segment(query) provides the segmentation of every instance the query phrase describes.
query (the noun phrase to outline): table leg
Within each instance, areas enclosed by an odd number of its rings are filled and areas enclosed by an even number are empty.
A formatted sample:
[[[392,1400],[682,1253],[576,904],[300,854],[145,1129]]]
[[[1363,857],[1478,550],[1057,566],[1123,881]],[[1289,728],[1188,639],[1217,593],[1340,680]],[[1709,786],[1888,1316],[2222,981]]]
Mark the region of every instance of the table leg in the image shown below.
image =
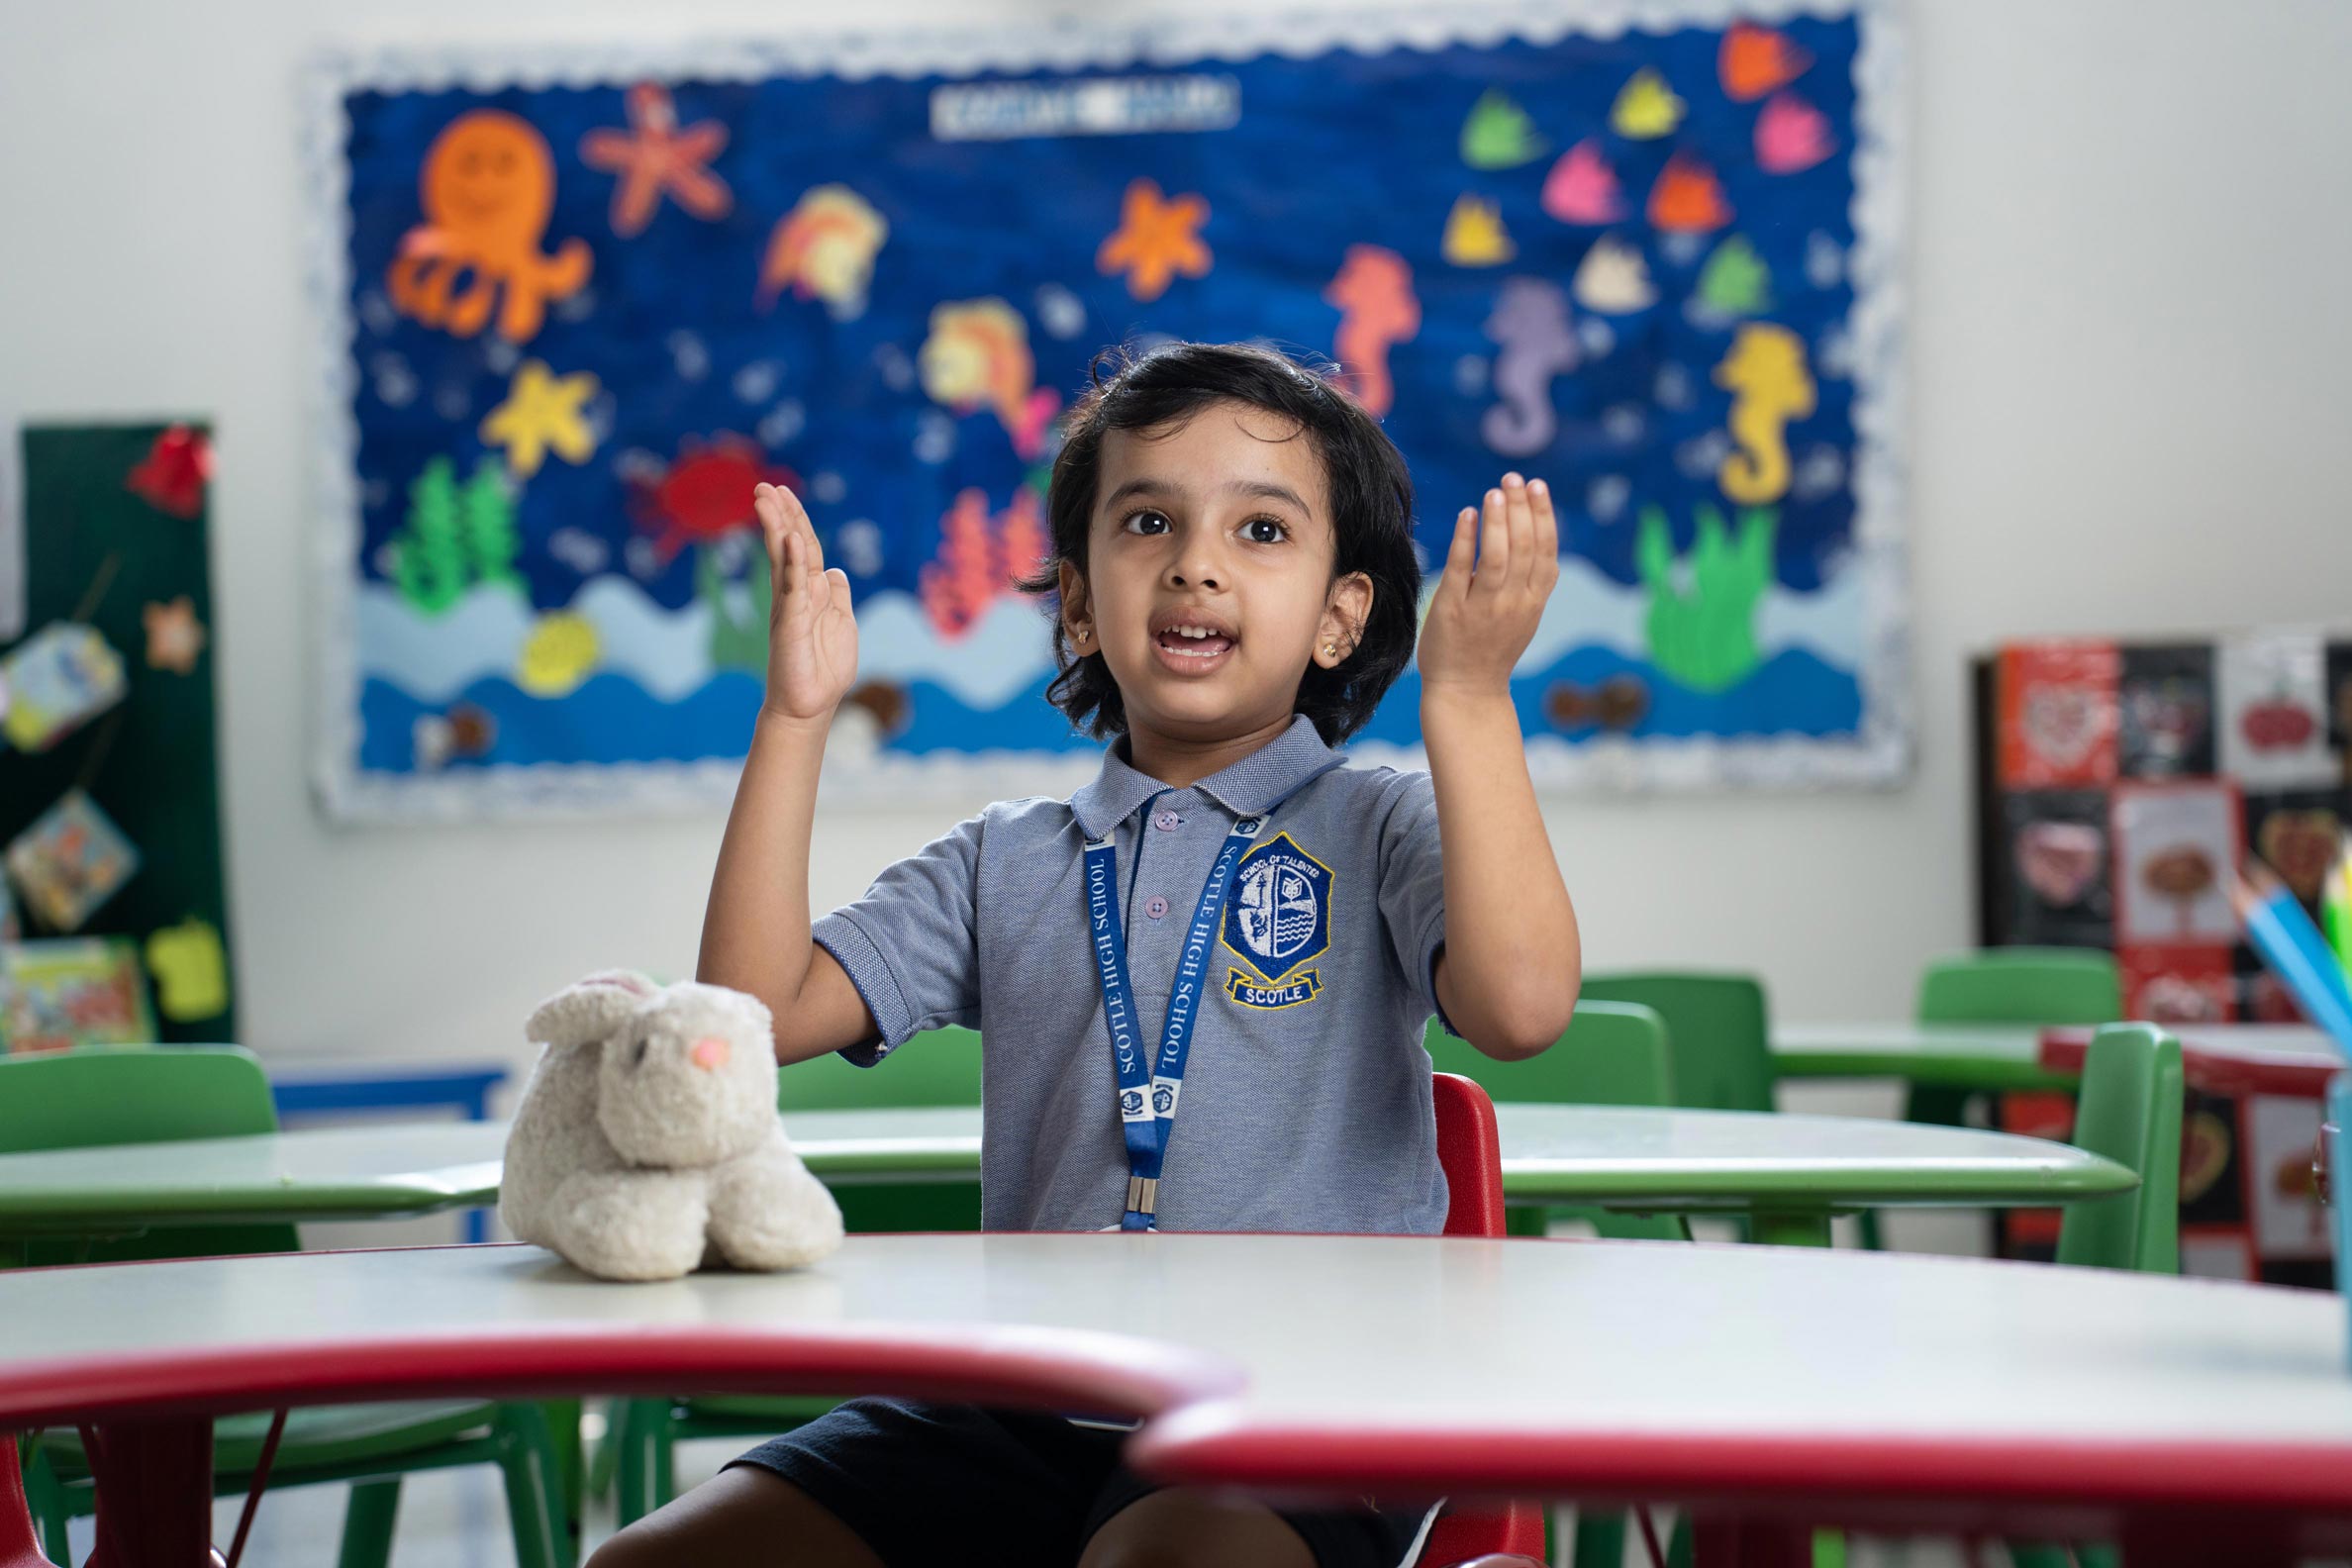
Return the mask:
[[[85,1451],[94,1484],[96,1542],[85,1568],[187,1568],[207,1562],[212,1513],[212,1423],[206,1417],[189,1419],[112,1421],[82,1428]]]
[[[1745,1519],[1730,1516],[1701,1515],[1693,1520],[1694,1568],[1813,1568],[1813,1532],[1804,1526]]]
[[[1751,1237],[1755,1243],[1799,1246],[1827,1247],[1831,1245],[1830,1216],[1824,1210],[1778,1210],[1759,1208],[1750,1213]]]

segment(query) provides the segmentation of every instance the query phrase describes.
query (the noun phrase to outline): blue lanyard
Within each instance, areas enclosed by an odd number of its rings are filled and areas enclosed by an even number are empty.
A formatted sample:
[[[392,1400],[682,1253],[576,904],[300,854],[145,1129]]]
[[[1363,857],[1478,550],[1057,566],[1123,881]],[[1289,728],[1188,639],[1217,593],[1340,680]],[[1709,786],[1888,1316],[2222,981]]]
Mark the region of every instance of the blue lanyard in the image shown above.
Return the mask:
[[[1181,952],[1156,1059],[1146,1060],[1139,1037],[1127,969],[1127,946],[1119,913],[1116,850],[1112,837],[1088,840],[1084,847],[1084,870],[1091,935],[1119,1086],[1119,1104],[1130,1174],[1122,1230],[1153,1229],[1158,1182],[1175,1117],[1203,980],[1229,886],[1241,854],[1262,829],[1270,813],[1238,819],[1229,831],[1198,901]]]

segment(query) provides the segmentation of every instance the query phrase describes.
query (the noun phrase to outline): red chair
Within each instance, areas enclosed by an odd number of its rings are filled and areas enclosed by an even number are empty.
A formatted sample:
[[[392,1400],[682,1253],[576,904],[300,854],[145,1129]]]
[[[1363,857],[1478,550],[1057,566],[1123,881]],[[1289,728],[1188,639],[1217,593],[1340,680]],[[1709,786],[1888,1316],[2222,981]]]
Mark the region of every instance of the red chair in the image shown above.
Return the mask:
[[[53,1568],[39,1547],[22,1479],[15,1434],[0,1434],[0,1568]]]
[[[1464,1076],[1438,1072],[1432,1076],[1437,1150],[1449,1187],[1449,1206],[1444,1234],[1503,1238],[1506,1232],[1499,1137],[1494,1108],[1483,1088]],[[1522,1554],[1530,1564],[1541,1565],[1546,1544],[1543,1507],[1533,1501],[1446,1508],[1432,1526],[1415,1568],[1450,1568],[1490,1554]]]

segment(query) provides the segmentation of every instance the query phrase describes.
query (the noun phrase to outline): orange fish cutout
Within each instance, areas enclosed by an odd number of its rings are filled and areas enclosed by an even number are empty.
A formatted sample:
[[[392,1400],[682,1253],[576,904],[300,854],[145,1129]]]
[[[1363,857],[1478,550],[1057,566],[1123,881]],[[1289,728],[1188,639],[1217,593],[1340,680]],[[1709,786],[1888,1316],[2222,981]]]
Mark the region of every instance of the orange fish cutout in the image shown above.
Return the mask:
[[[1701,233],[1721,229],[1730,222],[1734,214],[1714,171],[1705,162],[1682,151],[1672,156],[1651,189],[1646,211],[1652,227],[1662,232]]]
[[[1399,253],[1381,246],[1360,244],[1349,246],[1340,271],[1324,291],[1323,300],[1342,312],[1334,340],[1334,355],[1342,369],[1332,380],[1374,418],[1382,417],[1393,407],[1395,387],[1388,363],[1389,348],[1418,335],[1421,310],[1413,288],[1411,267]]]
[[[1096,260],[1098,271],[1107,276],[1126,273],[1129,295],[1143,302],[1161,297],[1176,274],[1196,278],[1208,275],[1214,255],[1197,233],[1211,213],[1207,201],[1197,193],[1167,199],[1152,180],[1137,177],[1128,184],[1124,197],[1120,227],[1100,246]]]
[[[846,185],[825,184],[807,191],[793,210],[773,228],[761,265],[756,302],[763,311],[771,307],[779,293],[789,285],[797,298],[821,298],[837,320],[850,320],[863,313],[877,255],[889,235],[889,224],[867,200]]]
[[[1774,29],[1743,22],[1729,26],[1718,49],[1717,73],[1725,94],[1735,102],[1752,102],[1790,83],[1810,67],[1813,57]]]
[[[470,339],[487,326],[495,305],[500,336],[520,345],[540,330],[546,304],[578,292],[587,282],[594,261],[584,241],[573,238],[550,256],[539,251],[554,207],[553,157],[543,137],[528,121],[502,110],[475,109],[452,119],[429,147],[420,171],[420,197],[426,223],[407,232],[387,272],[387,294],[395,310],[425,325]]]
[[[584,134],[579,148],[581,160],[593,168],[619,175],[611,205],[611,225],[617,237],[632,238],[645,231],[666,192],[685,212],[707,221],[723,218],[732,210],[732,193],[724,181],[706,166],[728,144],[728,129],[718,121],[704,121],[680,131],[671,94],[659,84],[644,81],[629,89],[626,100],[630,131],[601,128]]]
[[[1008,434],[1017,454],[1027,460],[1039,454],[1053,416],[1061,406],[1056,392],[1035,386],[1035,366],[1025,320],[1001,297],[942,303],[931,310],[929,335],[918,353],[919,371],[928,396],[962,415],[986,408],[994,413]]]

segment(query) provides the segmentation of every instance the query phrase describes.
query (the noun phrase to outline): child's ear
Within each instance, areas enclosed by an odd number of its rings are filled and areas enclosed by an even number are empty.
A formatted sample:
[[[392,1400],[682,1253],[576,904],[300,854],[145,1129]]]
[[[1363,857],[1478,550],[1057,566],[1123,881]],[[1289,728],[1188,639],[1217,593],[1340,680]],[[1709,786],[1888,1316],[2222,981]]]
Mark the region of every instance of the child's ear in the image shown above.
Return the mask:
[[[1326,669],[1335,669],[1351,657],[1360,642],[1372,607],[1375,591],[1373,581],[1365,572],[1352,572],[1334,582],[1329,592],[1313,652],[1314,661]]]
[[[1059,565],[1058,588],[1062,624],[1075,657],[1084,657],[1098,651],[1100,646],[1092,617],[1085,579],[1073,562],[1065,560]]]

